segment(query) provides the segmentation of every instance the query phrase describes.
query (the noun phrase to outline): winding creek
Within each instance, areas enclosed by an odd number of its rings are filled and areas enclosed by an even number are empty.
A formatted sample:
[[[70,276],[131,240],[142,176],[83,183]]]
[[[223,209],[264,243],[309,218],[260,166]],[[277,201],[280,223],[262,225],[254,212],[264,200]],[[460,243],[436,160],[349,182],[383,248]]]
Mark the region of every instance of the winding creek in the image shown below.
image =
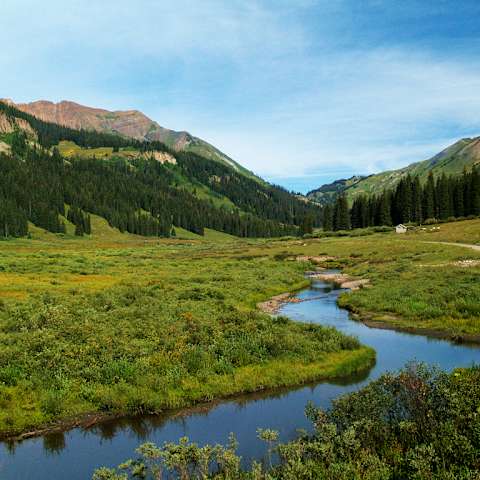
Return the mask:
[[[234,432],[240,445],[239,453],[248,465],[253,458],[263,457],[265,447],[256,437],[257,427],[278,429],[282,441],[294,438],[297,428],[309,428],[309,424],[304,415],[304,406],[310,401],[325,408],[337,396],[357,389],[386,371],[397,370],[411,360],[424,361],[448,370],[458,366],[468,366],[474,363],[480,363],[480,348],[469,345],[458,345],[442,340],[388,330],[371,328],[349,319],[348,312],[339,308],[336,303],[337,297],[343,291],[323,282],[315,281],[311,287],[299,293],[298,297],[306,301],[285,304],[279,312],[297,321],[318,323],[333,326],[344,333],[357,336],[361,342],[374,348],[377,353],[377,364],[365,375],[334,382],[323,383],[242,396],[215,404],[203,405],[187,412],[175,412],[165,415],[107,421],[87,429],[77,428],[64,433],[30,439],[16,444],[0,443],[0,477],[4,480],[14,480],[67,478],[73,480],[90,478],[95,468],[103,465],[114,466],[133,456],[135,448],[142,442],[151,441],[161,444],[165,441],[176,441],[184,435],[199,443],[224,443],[230,432]]]

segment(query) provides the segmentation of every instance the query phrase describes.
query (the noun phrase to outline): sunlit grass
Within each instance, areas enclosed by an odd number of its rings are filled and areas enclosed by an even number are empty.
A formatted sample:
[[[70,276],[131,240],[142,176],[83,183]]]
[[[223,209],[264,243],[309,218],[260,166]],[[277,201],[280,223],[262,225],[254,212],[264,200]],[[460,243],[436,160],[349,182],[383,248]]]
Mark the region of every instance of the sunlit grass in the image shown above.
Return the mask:
[[[36,234],[30,239],[0,242],[0,341],[3,347],[0,353],[0,431],[17,432],[57,418],[93,411],[138,413],[182,406],[227,395],[347,374],[370,366],[374,352],[360,348],[359,343],[332,330],[275,320],[255,310],[256,303],[272,295],[306,286],[303,263],[274,260],[275,247],[263,241],[252,242],[209,231],[203,239],[150,239],[114,232],[108,236],[108,225],[102,224],[105,230],[84,238]]]
[[[480,258],[480,253],[454,246],[425,243],[422,237],[377,234],[354,238],[266,240],[242,240],[208,230],[205,237],[184,234],[172,239],[145,238],[121,233],[93,215],[94,235],[87,237],[61,236],[34,230],[31,239],[0,241],[0,431],[19,431],[53,419],[88,411],[123,412],[156,411],[225,395],[346,374],[371,364],[372,354],[334,332],[276,320],[255,311],[256,304],[276,294],[301,288],[308,284],[303,272],[314,265],[291,260],[297,255],[329,255],[335,258],[322,264],[326,268],[339,268],[350,275],[370,279],[371,287],[343,295],[340,303],[360,313],[402,327],[428,328],[452,334],[480,334],[480,267],[464,268],[453,265],[459,260]],[[461,222],[445,226],[444,232],[467,243],[476,235],[475,225],[454,234]]]

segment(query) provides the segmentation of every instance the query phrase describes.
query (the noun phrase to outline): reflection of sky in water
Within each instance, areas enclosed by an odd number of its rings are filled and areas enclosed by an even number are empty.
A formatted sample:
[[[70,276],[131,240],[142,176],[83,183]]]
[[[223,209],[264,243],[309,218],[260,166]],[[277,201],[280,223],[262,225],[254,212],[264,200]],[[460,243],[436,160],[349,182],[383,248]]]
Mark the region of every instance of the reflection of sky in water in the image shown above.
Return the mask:
[[[67,433],[29,440],[17,445],[10,452],[5,444],[0,445],[0,477],[4,480],[18,480],[66,478],[72,480],[90,478],[94,469],[102,465],[113,466],[134,455],[135,448],[144,441],[152,441],[161,444],[165,441],[176,441],[183,435],[199,443],[224,443],[230,432],[234,432],[240,444],[239,453],[248,464],[252,458],[262,456],[264,452],[264,446],[256,437],[256,428],[261,427],[278,429],[281,434],[281,439],[286,440],[294,437],[298,428],[310,428],[303,411],[308,401],[327,407],[332,398],[355,389],[387,370],[396,370],[412,359],[439,365],[446,369],[480,362],[480,349],[464,345],[454,345],[446,341],[387,330],[369,328],[360,323],[349,320],[348,313],[338,308],[335,302],[340,291],[316,281],[313,287],[300,293],[298,298],[315,300],[286,304],[280,312],[295,320],[333,326],[344,333],[357,336],[361,342],[374,348],[377,353],[377,364],[365,378],[356,378],[330,383],[299,387],[294,389],[254,395],[222,403],[212,408],[199,408],[190,416],[160,416],[112,421],[97,426],[88,430],[75,429]]]

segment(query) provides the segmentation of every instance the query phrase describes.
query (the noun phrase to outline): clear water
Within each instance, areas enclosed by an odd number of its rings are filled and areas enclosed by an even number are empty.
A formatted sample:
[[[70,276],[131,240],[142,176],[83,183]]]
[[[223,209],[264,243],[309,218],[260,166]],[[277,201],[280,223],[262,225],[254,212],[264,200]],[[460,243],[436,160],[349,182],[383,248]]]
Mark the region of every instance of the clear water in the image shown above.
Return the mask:
[[[165,441],[176,441],[183,435],[198,443],[224,443],[230,432],[234,432],[240,444],[239,452],[247,466],[253,458],[262,458],[265,452],[263,443],[256,438],[256,429],[260,427],[278,429],[283,441],[294,438],[298,428],[310,428],[304,414],[305,405],[310,401],[327,408],[333,398],[356,389],[385,372],[399,369],[409,361],[416,360],[434,364],[448,370],[458,366],[468,366],[474,363],[480,363],[480,349],[474,346],[453,344],[445,340],[431,339],[423,336],[367,327],[360,323],[350,320],[347,312],[336,305],[336,300],[341,291],[321,282],[315,282],[312,287],[301,292],[298,297],[310,301],[286,304],[280,312],[295,320],[333,326],[345,333],[357,336],[363,344],[372,346],[377,352],[377,364],[365,375],[334,382],[322,383],[253,395],[247,395],[213,405],[203,405],[190,412],[173,412],[167,415],[130,418],[109,421],[87,429],[77,428],[64,433],[31,439],[15,444],[0,444],[0,479],[5,480],[47,480],[67,478],[73,480],[90,478],[94,469],[103,466],[114,466],[133,456],[135,448],[142,442],[151,441],[161,444]]]

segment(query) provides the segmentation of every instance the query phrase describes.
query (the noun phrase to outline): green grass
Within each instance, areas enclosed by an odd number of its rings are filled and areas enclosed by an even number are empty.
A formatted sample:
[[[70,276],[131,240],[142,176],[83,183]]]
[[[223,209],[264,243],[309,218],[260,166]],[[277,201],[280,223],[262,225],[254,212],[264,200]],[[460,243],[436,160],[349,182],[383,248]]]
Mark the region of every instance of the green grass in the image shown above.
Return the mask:
[[[99,217],[92,216],[93,235],[89,237],[59,236],[32,228],[32,239],[0,241],[0,432],[18,432],[56,419],[91,411],[139,413],[177,407],[236,393],[346,374],[371,364],[372,352],[332,329],[300,324],[282,318],[274,319],[255,310],[256,304],[278,293],[300,289],[308,284],[302,273],[313,265],[289,260],[297,255],[328,255],[334,257],[322,266],[338,268],[353,276],[371,279],[371,287],[342,295],[341,304],[361,314],[400,327],[429,328],[451,335],[480,335],[480,266],[462,267],[457,263],[466,259],[480,260],[480,252],[455,246],[427,243],[435,234],[397,235],[393,233],[373,233],[367,236],[264,240],[243,240],[209,230],[203,238],[178,229],[176,239],[147,238],[119,233]],[[441,224],[441,240],[471,242],[478,236],[479,220]]]
[[[91,149],[83,148],[71,141],[61,141],[57,147],[59,151],[62,156],[68,158],[74,156],[87,157],[92,157],[94,156],[100,158],[111,156],[113,152],[113,147],[102,147]]]
[[[461,220],[454,222],[427,226],[425,231],[419,231],[405,236],[405,240],[420,241],[418,240],[464,243],[469,244],[480,245],[480,219],[475,219],[471,220]],[[438,228],[438,230],[433,230],[432,227]]]
[[[235,240],[215,232],[207,232],[207,240],[149,239],[112,232],[104,224],[105,231],[115,235],[96,234],[89,238],[33,233],[34,238],[0,242],[0,431],[5,434],[23,431],[57,419],[94,411],[124,413],[156,412],[228,395],[352,373],[371,365],[375,353],[332,329],[295,323],[283,318],[275,319],[257,311],[256,303],[278,293],[299,288],[307,284],[303,276],[304,264],[275,260],[267,243]],[[102,220],[92,216],[94,225]]]

